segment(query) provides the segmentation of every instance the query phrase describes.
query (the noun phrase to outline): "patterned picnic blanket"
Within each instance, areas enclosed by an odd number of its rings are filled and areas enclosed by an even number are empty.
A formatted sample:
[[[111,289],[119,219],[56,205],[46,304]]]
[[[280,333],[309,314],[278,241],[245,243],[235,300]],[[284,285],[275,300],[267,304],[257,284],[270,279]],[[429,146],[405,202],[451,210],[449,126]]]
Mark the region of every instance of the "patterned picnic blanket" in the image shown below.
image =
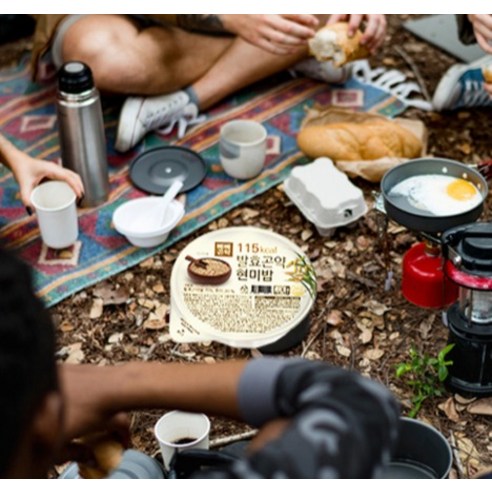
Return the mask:
[[[305,113],[305,107],[317,103],[325,105],[334,104],[366,110],[372,110],[388,116],[395,116],[405,109],[405,104],[384,90],[351,79],[342,86],[329,87],[324,83],[304,78],[293,78],[283,74],[241,92],[210,111],[206,122],[191,129],[183,139],[177,140],[174,134],[165,138],[156,134],[149,135],[142,144],[127,154],[118,154],[113,147],[119,107],[113,103],[104,108],[110,170],[110,198],[106,204],[94,209],[79,209],[79,223],[80,233],[78,241],[70,250],[55,251],[45,248],[40,239],[36,218],[27,216],[19,197],[17,184],[7,169],[0,165],[0,240],[9,247],[15,248],[23,259],[33,267],[36,289],[48,307],[89,286],[129,268],[183,238],[232,209],[284,180],[293,166],[306,163],[307,159],[299,152],[296,143],[296,136]],[[117,207],[127,200],[146,195],[132,186],[128,176],[128,164],[144,150],[171,143],[189,148],[200,153],[207,163],[207,175],[203,183],[186,195],[186,216],[163,245],[152,249],[139,249],[129,244],[112,226],[112,214]],[[23,63],[15,69],[0,72],[0,131],[16,145],[36,157],[55,161],[59,159],[59,145],[55,112],[55,84],[37,85],[30,81],[27,64]],[[225,175],[219,163],[218,142],[220,126],[229,120],[239,118],[252,119],[263,123],[278,148],[272,150],[263,173],[251,181],[237,181]]]

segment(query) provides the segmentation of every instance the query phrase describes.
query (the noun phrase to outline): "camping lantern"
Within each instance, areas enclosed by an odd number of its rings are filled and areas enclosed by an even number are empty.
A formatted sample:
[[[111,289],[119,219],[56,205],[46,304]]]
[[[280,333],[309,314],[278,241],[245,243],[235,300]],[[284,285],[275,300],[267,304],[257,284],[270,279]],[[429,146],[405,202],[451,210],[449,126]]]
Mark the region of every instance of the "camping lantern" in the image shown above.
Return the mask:
[[[456,345],[450,353],[453,364],[450,368],[448,385],[456,391],[474,395],[483,395],[492,394],[492,223],[476,223],[457,227],[445,232],[442,237],[443,254],[445,259],[445,275],[459,287],[459,300],[447,310],[447,319],[449,332],[449,343]]]

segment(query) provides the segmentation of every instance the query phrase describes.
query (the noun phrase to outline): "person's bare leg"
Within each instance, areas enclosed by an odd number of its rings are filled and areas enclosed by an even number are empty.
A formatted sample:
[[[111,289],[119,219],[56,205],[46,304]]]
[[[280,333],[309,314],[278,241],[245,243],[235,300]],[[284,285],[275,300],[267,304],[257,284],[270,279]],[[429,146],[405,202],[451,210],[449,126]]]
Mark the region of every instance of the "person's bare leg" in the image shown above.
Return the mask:
[[[116,148],[124,152],[135,145],[147,132],[177,119],[186,114],[189,119],[198,113],[198,108],[206,109],[232,93],[250,84],[290,67],[307,56],[307,48],[293,55],[274,55],[252,45],[239,38],[221,37],[194,34],[174,27],[151,27],[140,31],[128,17],[117,15],[94,15],[83,18],[70,27],[64,39],[63,54],[65,60],[76,59],[86,62],[92,68],[97,86],[103,91],[144,96],[161,95],[156,97],[145,98],[139,97],[128,98],[123,107],[117,133]],[[178,90],[188,88],[186,93]]]
[[[289,68],[307,56],[307,48],[293,55],[276,55],[269,53],[246,42],[240,38],[236,38],[233,44],[217,61],[204,76],[200,78],[192,85],[200,104],[200,109],[207,109],[226,97],[247,86],[274,74]]]
[[[202,77],[230,47],[234,39],[229,37],[215,37],[187,32],[175,27],[157,26],[139,30],[131,19],[122,15],[90,15],[80,19],[68,29],[63,41],[62,52],[64,61],[77,60],[87,63],[92,69],[96,84],[101,91],[124,94],[153,95],[170,93],[183,88]]]

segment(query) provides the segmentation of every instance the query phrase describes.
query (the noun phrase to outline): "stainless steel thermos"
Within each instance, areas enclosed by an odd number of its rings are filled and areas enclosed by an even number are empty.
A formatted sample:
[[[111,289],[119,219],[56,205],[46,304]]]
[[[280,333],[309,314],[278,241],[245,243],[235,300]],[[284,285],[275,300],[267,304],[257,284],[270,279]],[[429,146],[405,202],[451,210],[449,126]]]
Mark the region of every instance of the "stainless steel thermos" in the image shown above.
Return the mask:
[[[58,75],[57,110],[62,162],[63,166],[72,170],[79,174],[83,182],[85,190],[85,195],[81,205],[85,207],[92,207],[102,204],[107,200],[109,192],[109,183],[105,136],[101,104],[98,90],[95,88],[90,68],[81,61],[66,62],[60,69]]]

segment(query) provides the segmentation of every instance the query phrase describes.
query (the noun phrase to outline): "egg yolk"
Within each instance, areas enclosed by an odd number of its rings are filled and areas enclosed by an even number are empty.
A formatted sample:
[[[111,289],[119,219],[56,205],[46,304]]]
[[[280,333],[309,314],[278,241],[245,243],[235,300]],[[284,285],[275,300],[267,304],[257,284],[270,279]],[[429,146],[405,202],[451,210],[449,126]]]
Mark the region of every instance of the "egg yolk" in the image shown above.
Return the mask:
[[[473,184],[465,180],[460,178],[455,180],[448,185],[446,189],[447,194],[452,198],[456,200],[463,201],[469,200],[475,196],[477,192],[477,190]]]

